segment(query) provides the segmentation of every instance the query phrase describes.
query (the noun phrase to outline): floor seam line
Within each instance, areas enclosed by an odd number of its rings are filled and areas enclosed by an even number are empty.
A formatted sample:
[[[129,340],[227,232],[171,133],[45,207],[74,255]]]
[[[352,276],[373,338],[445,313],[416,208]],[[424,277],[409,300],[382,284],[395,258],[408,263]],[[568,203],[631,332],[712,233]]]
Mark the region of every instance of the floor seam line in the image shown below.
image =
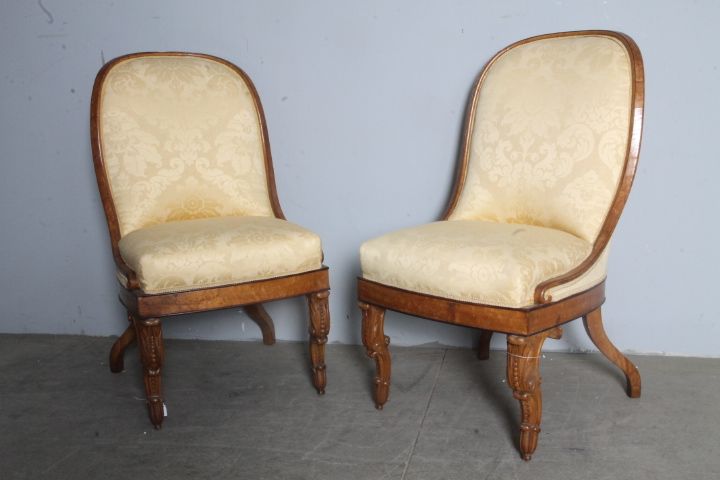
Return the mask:
[[[418,441],[424,425],[425,420],[427,416],[431,401],[435,392],[440,374],[443,367],[447,351],[447,348],[443,350],[443,354],[441,359],[441,363],[435,376],[431,390],[427,400],[421,421],[417,433],[410,450],[403,472],[401,476],[401,480],[405,480],[407,472],[413,456]]]

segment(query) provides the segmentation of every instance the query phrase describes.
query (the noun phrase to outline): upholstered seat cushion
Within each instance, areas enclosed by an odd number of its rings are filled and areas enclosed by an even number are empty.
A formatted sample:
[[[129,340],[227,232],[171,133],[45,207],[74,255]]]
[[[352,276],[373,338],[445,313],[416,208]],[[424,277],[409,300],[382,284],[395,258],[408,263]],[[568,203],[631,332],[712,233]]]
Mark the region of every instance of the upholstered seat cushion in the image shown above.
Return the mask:
[[[363,278],[394,287],[456,300],[506,307],[520,307],[532,305],[535,287],[543,281],[570,270],[587,258],[592,248],[591,244],[575,236],[558,230],[530,225],[498,223],[472,220],[442,221],[397,231],[365,242],[361,247],[361,262]],[[604,254],[601,261],[578,281],[564,287],[554,299],[571,295],[596,285],[605,277]]]
[[[322,260],[321,241],[317,235],[295,224],[272,217],[248,216],[232,216],[178,221],[165,223],[139,229],[124,236],[119,242],[120,253],[127,264],[137,275],[142,291],[153,294],[220,286],[299,273],[320,268]]]

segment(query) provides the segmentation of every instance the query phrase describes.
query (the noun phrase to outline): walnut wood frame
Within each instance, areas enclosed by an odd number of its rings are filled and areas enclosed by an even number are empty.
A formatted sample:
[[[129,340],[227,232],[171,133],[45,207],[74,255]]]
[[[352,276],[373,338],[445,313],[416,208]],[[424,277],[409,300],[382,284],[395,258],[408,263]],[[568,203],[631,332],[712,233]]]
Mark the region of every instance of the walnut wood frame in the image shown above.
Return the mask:
[[[641,54],[635,42],[627,35],[617,32],[597,30],[589,30],[536,36],[515,43],[498,52],[483,68],[474,85],[466,114],[464,132],[455,183],[448,205],[440,220],[448,220],[457,204],[466,181],[470,154],[470,145],[478,99],[487,73],[496,60],[511,49],[538,40],[571,36],[597,36],[610,37],[624,46],[630,58],[632,85],[629,132],[623,172],[614,198],[588,258],[568,272],[540,283],[534,291],[534,305],[520,308],[509,308],[465,302],[409,291],[358,278],[358,296],[362,317],[362,336],[368,355],[376,361],[376,374],[374,392],[376,407],[381,410],[389,396],[390,370],[389,338],[383,334],[385,309],[447,323],[481,329],[478,357],[487,360],[492,332],[507,333],[508,383],[521,406],[520,451],[523,459],[529,461],[537,445],[542,413],[539,365],[542,345],[546,338],[560,338],[562,332],[560,326],[582,316],[587,332],[600,351],[624,372],[627,382],[627,394],[634,398],[640,396],[641,384],[638,370],[608,339],[602,326],[601,307],[605,299],[605,281],[587,290],[554,302],[548,291],[578,278],[590,269],[607,246],[626,202],[635,176],[641,140],[644,100],[644,74]]]
[[[241,307],[261,329],[264,343],[271,346],[275,341],[274,325],[271,318],[263,308],[262,303],[302,295],[306,295],[309,311],[309,351],[313,385],[320,394],[324,393],[326,385],[324,350],[330,325],[328,305],[329,285],[328,268],[324,265],[319,269],[298,274],[237,284],[172,293],[146,294],[141,289],[135,273],[125,262],[120,254],[118,243],[121,238],[119,224],[104,163],[99,119],[103,84],[110,70],[119,63],[133,58],[159,56],[196,57],[211,60],[227,66],[243,79],[251,93],[260,123],[269,198],[274,216],[279,219],[285,219],[278,199],[265,116],[256,88],[246,73],[235,65],[221,58],[203,54],[180,52],[141,52],[115,58],[103,66],[96,77],[91,98],[90,121],[91,143],[95,173],[109,231],[113,257],[118,270],[127,280],[127,285],[121,288],[119,296],[121,303],[127,308],[130,325],[114,344],[110,353],[110,368],[113,373],[123,371],[125,349],[137,340],[143,369],[147,403],[152,424],[158,429],[162,426],[164,401],[161,385],[161,372],[164,355],[160,318],[182,314],[236,307]]]

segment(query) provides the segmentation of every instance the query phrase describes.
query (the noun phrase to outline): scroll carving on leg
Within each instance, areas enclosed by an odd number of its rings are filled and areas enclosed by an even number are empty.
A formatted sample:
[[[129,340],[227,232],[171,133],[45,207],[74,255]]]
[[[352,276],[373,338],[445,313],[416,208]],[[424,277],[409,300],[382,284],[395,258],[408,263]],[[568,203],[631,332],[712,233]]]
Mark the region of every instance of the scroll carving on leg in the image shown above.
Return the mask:
[[[162,395],[161,370],[164,358],[164,351],[160,319],[154,318],[150,319],[133,319],[136,331],[143,369],[145,390],[150,419],[156,429],[160,429],[164,418],[164,400]]]
[[[326,366],[324,362],[325,346],[329,332],[330,324],[329,306],[328,304],[329,290],[307,294],[309,309],[310,321],[309,332],[310,336],[309,343],[310,355],[312,366],[312,373],[313,383],[316,389],[319,394],[324,394],[326,386]]]
[[[529,461],[537,446],[540,429],[542,409],[541,377],[539,373],[541,348],[546,338],[559,339],[563,333],[559,326],[531,336],[507,335],[507,374],[508,384],[512,388],[514,397],[519,401],[521,410],[520,439],[520,451],[524,460]]]
[[[135,328],[132,322],[132,317],[128,313],[128,320],[130,324],[119,338],[114,342],[109,355],[109,364],[111,372],[116,373],[122,372],[124,369],[124,354],[129,345],[131,345],[136,339],[136,335]]]
[[[261,304],[255,304],[251,305],[248,305],[243,308],[247,315],[258,325],[261,330],[263,338],[263,343],[266,345],[273,345],[275,342],[275,331],[272,319]]]
[[[608,338],[603,326],[602,320],[601,309],[599,308],[583,316],[583,321],[586,331],[593,342],[606,357],[624,372],[626,379],[626,394],[632,398],[638,398],[641,394],[641,379],[638,368],[626,357],[622,354]]]
[[[362,340],[369,357],[375,360],[376,366],[376,375],[374,381],[374,393],[376,408],[381,410],[388,399],[389,392],[391,369],[391,359],[388,348],[390,342],[390,338],[384,334],[384,319],[385,309],[374,305],[360,302],[359,307],[362,313]]]

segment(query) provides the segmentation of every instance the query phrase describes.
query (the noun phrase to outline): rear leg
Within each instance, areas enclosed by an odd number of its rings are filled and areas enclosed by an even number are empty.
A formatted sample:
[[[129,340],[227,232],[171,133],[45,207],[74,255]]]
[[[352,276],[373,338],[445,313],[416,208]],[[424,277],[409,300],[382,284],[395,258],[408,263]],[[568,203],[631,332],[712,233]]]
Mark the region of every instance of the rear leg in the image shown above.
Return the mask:
[[[136,331],[129,313],[128,318],[130,324],[120,337],[116,340],[111,349],[109,356],[109,364],[111,372],[116,373],[122,372],[124,369],[124,353],[129,346],[136,341]]]
[[[599,308],[583,316],[583,321],[586,331],[593,342],[602,353],[612,362],[624,372],[627,382],[626,392],[632,398],[638,398],[641,394],[641,379],[638,368],[613,345],[607,336],[603,326],[602,320],[601,309]]]
[[[252,305],[248,305],[243,308],[246,314],[260,327],[263,338],[263,343],[266,345],[273,345],[275,342],[275,332],[273,320],[261,304],[254,304]]]
[[[489,330],[481,330],[479,341],[477,347],[477,356],[479,360],[488,360],[490,352],[490,342],[493,335],[493,331]]]

